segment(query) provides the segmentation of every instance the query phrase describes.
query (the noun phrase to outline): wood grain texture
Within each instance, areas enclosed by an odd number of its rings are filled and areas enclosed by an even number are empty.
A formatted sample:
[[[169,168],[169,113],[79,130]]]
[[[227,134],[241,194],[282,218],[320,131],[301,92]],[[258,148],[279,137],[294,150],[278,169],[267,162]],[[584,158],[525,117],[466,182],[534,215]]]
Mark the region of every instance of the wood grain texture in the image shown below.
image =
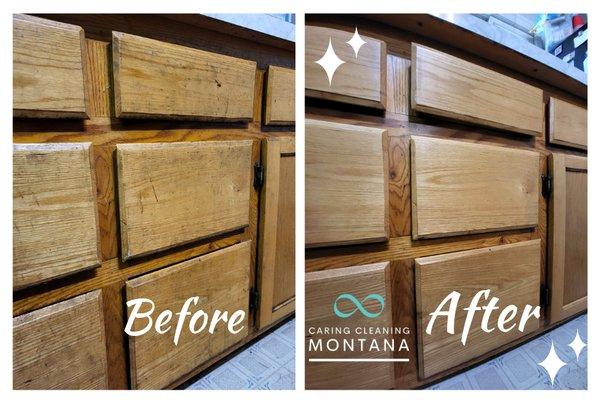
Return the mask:
[[[353,332],[357,328],[392,326],[392,297],[390,279],[389,262],[365,265],[325,271],[307,273],[306,277],[305,300],[306,298],[305,325],[306,358],[305,363],[307,389],[388,389],[393,386],[394,368],[393,363],[383,362],[372,363],[360,362],[311,362],[311,358],[393,358],[393,352],[382,347],[379,351],[362,351],[357,347],[352,351],[328,351],[324,346],[322,351],[310,351],[310,340],[348,339],[348,335],[338,334],[330,334],[326,335],[311,333],[309,329],[339,327],[346,328]],[[379,294],[386,300],[381,315],[376,318],[368,318],[357,312],[351,318],[341,319],[333,313],[332,307],[338,296],[345,293],[351,294],[360,300],[371,294]],[[366,310],[373,313],[379,312],[381,308],[379,301],[367,300],[362,304]],[[351,312],[356,306],[349,302],[340,301],[338,305],[340,312]],[[380,344],[385,338],[390,339],[391,335],[381,334],[365,335],[367,343],[376,338]]]
[[[587,309],[587,176],[587,158],[553,153],[550,158],[549,169],[552,175],[553,183],[552,195],[549,204],[549,280],[551,291],[550,322],[555,323]]]
[[[57,143],[53,144],[13,144],[13,287],[17,289],[36,284],[99,266],[99,242],[94,177],[93,177],[89,143],[74,144]]]
[[[249,223],[249,206],[251,175],[251,160],[252,142],[247,140],[225,141],[140,144],[117,144],[117,158],[122,250],[122,256],[124,260],[244,227]]]
[[[413,43],[411,66],[411,105],[415,110],[471,123],[537,136],[543,132],[544,124],[544,107],[542,90],[502,74],[439,51]]]
[[[265,125],[289,125],[295,123],[295,70],[276,66],[269,66],[266,84],[264,117],[263,121]]]
[[[252,118],[256,62],[231,57],[118,32],[113,32],[113,66],[116,116],[123,118],[153,118],[248,121]]]
[[[198,334],[191,333],[189,329],[182,329],[177,347],[173,342],[175,328],[170,329],[166,334],[158,334],[154,329],[141,336],[129,336],[132,387],[136,389],[162,389],[182,375],[241,340],[248,334],[248,292],[250,281],[251,242],[244,242],[219,251],[195,258],[132,280],[126,283],[127,299],[144,298],[152,299],[155,305],[154,317],[164,310],[179,310],[188,298],[195,296],[200,298],[197,305],[191,304],[189,310],[192,314],[201,309],[211,317],[215,310],[227,311],[229,315],[238,310],[243,310],[246,314],[242,330],[236,334],[231,334],[225,325],[219,324],[212,335],[205,330]],[[133,325],[134,331],[144,327],[147,321],[137,318]],[[199,320],[196,329],[202,324]]]
[[[386,43],[361,34],[362,39],[367,42],[361,47],[357,58],[351,46],[346,43],[352,38],[353,33],[324,27],[312,26],[305,26],[305,92],[307,96],[320,98],[381,109],[385,109],[386,101]],[[333,48],[338,57],[345,62],[336,71],[330,84],[325,70],[316,62],[326,53],[330,39]]]
[[[388,53],[387,58],[387,88],[386,92],[387,96],[386,116],[392,118],[394,113],[407,116],[411,113],[410,100],[410,70],[411,60],[394,55]]]
[[[457,141],[412,136],[411,141],[412,233],[414,239],[518,228],[533,227],[538,223],[539,177],[539,154],[535,152],[480,144],[474,144]]]
[[[500,310],[509,305],[515,305],[519,311],[516,320],[518,325],[521,311],[528,304],[534,307],[539,305],[540,270],[540,239],[525,242],[415,259],[415,268],[417,323],[419,342],[420,378],[426,378],[479,356],[538,328],[539,320],[535,318],[529,319],[522,333],[516,328],[504,333],[495,325],[500,311],[494,311],[490,319],[490,328],[495,327],[492,332],[485,332],[481,327],[483,312],[475,313],[465,345],[461,343],[462,328],[465,323],[467,313],[462,310],[469,306],[473,296],[480,290],[491,289],[489,300],[494,296],[500,299],[497,304]],[[431,318],[430,313],[434,312],[442,300],[453,291],[460,293],[455,322],[456,334],[449,334],[446,330],[446,318],[436,320],[430,335],[425,332]],[[481,304],[487,302],[482,298]]]
[[[14,117],[55,118],[86,118],[86,98],[84,84],[84,33],[82,27],[24,15],[13,15],[13,113]]]
[[[557,144],[585,150],[587,147],[587,109],[583,108],[553,97],[550,97],[548,105],[548,128],[549,142],[553,144]]]
[[[100,290],[92,292],[13,318],[13,389],[108,389],[106,345],[105,341],[102,300]]]
[[[381,129],[354,126],[307,119],[305,123],[306,197],[305,203],[306,217],[306,246],[311,247],[384,241],[388,239],[388,193],[387,152],[383,150],[386,143],[385,131]]]
[[[114,117],[114,112],[112,82],[110,75],[110,43],[87,39],[85,41],[85,55],[86,75],[85,84],[87,96],[87,113],[89,117]]]

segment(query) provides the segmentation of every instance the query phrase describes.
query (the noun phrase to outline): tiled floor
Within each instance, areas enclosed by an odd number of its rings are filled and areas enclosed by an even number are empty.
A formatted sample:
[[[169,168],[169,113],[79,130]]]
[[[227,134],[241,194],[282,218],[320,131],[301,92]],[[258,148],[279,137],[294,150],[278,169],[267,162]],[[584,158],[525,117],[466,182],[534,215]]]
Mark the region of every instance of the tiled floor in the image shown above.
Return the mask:
[[[587,344],[587,313],[521,346],[486,363],[434,385],[429,388],[436,390],[495,389],[587,389],[587,345],[581,352],[577,361],[575,351],[567,345],[573,341],[577,331],[583,341]],[[559,357],[566,365],[559,370],[553,385],[545,369],[538,365],[549,353],[552,341]]]
[[[290,390],[295,388],[295,319],[292,319],[208,373],[200,377],[188,386],[185,390],[212,390],[261,389]]]

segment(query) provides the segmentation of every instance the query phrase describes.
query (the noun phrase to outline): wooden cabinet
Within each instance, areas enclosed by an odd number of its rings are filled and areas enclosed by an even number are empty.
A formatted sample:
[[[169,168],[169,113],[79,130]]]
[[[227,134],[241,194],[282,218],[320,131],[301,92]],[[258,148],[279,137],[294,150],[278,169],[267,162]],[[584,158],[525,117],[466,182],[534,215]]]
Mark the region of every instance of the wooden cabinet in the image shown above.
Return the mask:
[[[74,144],[62,143],[52,144],[13,144],[13,285],[17,289],[36,284],[99,266],[98,242],[99,241],[94,177],[91,164],[91,145],[87,143]]]
[[[544,125],[544,107],[542,90],[507,76],[434,49],[412,43],[411,77],[411,103],[414,110],[471,123],[536,136],[542,134]]]
[[[13,15],[13,113],[14,117],[57,118],[86,118],[86,99],[84,83],[84,33],[82,27],[24,15]]]
[[[123,118],[153,118],[245,121],[252,119],[256,71],[256,62],[172,44],[119,32],[113,32],[113,50],[112,54],[116,116]]]
[[[364,42],[357,55],[347,42],[353,37],[353,33],[324,27],[312,26],[305,26],[305,84],[307,96],[381,109],[385,109],[386,99],[386,44],[382,41],[360,34]],[[336,57],[343,63],[337,69],[330,79],[324,68],[316,62],[324,57],[327,50],[335,52]]]
[[[394,367],[392,362],[371,362],[375,359],[393,359],[393,352],[382,346],[378,351],[365,348],[361,351],[359,346],[354,346],[354,351],[344,351],[341,345],[334,351],[329,351],[324,343],[322,349],[316,348],[319,338],[324,342],[332,340],[341,342],[345,340],[361,336],[354,334],[356,327],[366,332],[369,328],[392,326],[392,295],[390,287],[390,276],[389,263],[380,263],[307,273],[306,278],[305,300],[306,358],[306,383],[308,389],[390,389],[394,383]],[[368,341],[390,339],[391,335],[383,333],[365,335]],[[357,305],[341,296],[350,295],[360,301],[365,313],[356,312]],[[318,328],[340,329],[342,333],[326,334],[320,332]],[[341,318],[334,312],[335,308],[349,318]],[[344,358],[353,359],[353,361],[339,362]],[[374,318],[367,317],[367,313],[378,316]],[[344,329],[348,329],[351,333],[345,336]],[[359,361],[364,359],[372,361]]]
[[[92,292],[13,318],[13,389],[108,389],[107,362],[102,299],[100,290]]]
[[[306,245],[310,247],[385,241],[388,237],[388,203],[387,154],[384,150],[385,130],[381,129],[306,119],[305,125],[306,167],[306,198],[305,202],[306,234]]]
[[[588,175],[587,164],[587,158],[575,156],[553,153],[549,159],[549,168],[552,179],[552,192],[549,204],[549,255],[550,307],[550,322],[554,323],[587,309],[587,238],[587,179]]]
[[[260,301],[258,323],[260,329],[270,324],[293,312],[295,305],[295,150],[295,138],[272,138],[263,142],[262,159],[264,170],[264,182],[261,192],[261,208],[258,251],[259,297]]]
[[[468,143],[459,141],[412,136],[411,143],[412,235],[415,239],[520,228],[533,227],[538,224],[538,208],[540,175],[539,170],[540,157],[537,152],[489,145]]]
[[[548,129],[549,143],[556,144],[587,150],[587,109],[572,104],[553,97],[550,97],[548,107]]]
[[[251,158],[252,141],[248,140],[230,141],[128,144],[117,144],[118,187],[121,229],[122,255],[123,260],[245,227],[249,222],[249,202],[252,171]]]
[[[520,317],[526,305],[539,306],[540,272],[540,258],[541,252],[540,239],[479,249],[419,258],[415,259],[416,304],[420,377],[427,378],[484,354],[539,328],[539,320],[534,317],[528,319],[521,333],[516,326],[506,332],[502,332],[497,325],[499,315],[506,306],[513,305],[517,308],[512,319],[507,321],[506,327],[510,327],[513,323],[520,324]],[[475,312],[464,346],[461,340],[466,311],[477,291],[490,289],[489,298],[482,297],[477,305],[487,304],[493,297],[497,297],[499,310],[493,311],[489,320],[489,328],[494,330],[486,333],[482,328],[483,311]],[[454,334],[447,333],[447,316],[436,319],[429,334],[427,328],[431,318],[431,314],[452,291],[457,291],[461,295],[456,305],[457,315],[454,322],[457,326]],[[448,310],[451,306],[447,304],[444,310]]]
[[[263,120],[265,125],[287,125],[295,123],[295,70],[291,69],[274,66],[269,66],[266,77],[267,81],[266,86],[264,112]]]
[[[127,300],[145,298],[154,301],[154,318],[167,309],[176,313],[190,297],[198,297],[197,303],[191,303],[189,311],[192,315],[181,331],[177,345],[174,344],[175,326],[164,334],[159,334],[154,328],[141,336],[129,336],[132,387],[136,389],[161,389],[234,344],[244,339],[248,332],[248,306],[251,260],[251,241],[242,243],[222,249],[128,281],[126,285]],[[228,331],[227,324],[219,323],[212,334],[208,332],[211,318],[217,309],[230,315],[241,309],[245,314],[242,325],[236,327],[239,331],[235,334]],[[197,319],[193,326],[196,331],[204,325],[204,330],[193,334],[189,328],[194,313],[202,311],[206,314]],[[134,332],[142,329],[148,322],[146,318],[138,318],[132,325]],[[175,313],[170,325],[176,325]],[[141,312],[149,310],[145,307]]]

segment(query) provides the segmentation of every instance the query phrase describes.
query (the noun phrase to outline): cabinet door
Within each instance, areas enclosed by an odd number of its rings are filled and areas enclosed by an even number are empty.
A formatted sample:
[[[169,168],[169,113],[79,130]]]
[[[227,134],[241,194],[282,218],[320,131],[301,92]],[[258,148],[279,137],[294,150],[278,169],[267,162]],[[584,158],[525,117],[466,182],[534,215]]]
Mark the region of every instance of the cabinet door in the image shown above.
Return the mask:
[[[291,69],[274,66],[269,66],[266,77],[267,81],[266,86],[264,116],[264,125],[285,125],[294,124],[295,120],[295,70]]]
[[[261,203],[259,235],[258,261],[260,301],[258,324],[260,329],[281,318],[293,312],[295,307],[295,138],[281,138],[269,138],[263,142],[262,155],[264,170],[264,183],[261,193]]]
[[[388,197],[387,153],[384,149],[385,131],[381,129],[313,120],[305,120],[306,136],[306,184],[305,208],[306,212],[306,247],[313,247],[386,241],[388,237]]]
[[[539,328],[539,320],[534,317],[528,319],[523,332],[518,330],[519,319],[526,305],[539,306],[541,255],[540,239],[529,241],[415,259],[416,305],[420,378],[428,378],[482,355],[531,332]],[[493,297],[497,297],[499,310],[493,311],[489,319],[489,328],[495,328],[490,332],[485,332],[482,328],[483,311],[476,312],[470,326],[465,346],[461,341],[466,315],[465,308],[469,307],[474,295],[481,290],[491,289],[488,299],[481,298],[477,306],[487,304]],[[442,301],[454,290],[460,294],[456,309],[454,334],[448,334],[447,329],[448,317],[443,316],[436,318],[429,335],[426,331],[432,316]],[[517,306],[517,311],[513,319],[507,322],[506,327],[516,322],[517,326],[507,332],[502,332],[497,325],[498,318],[503,309],[510,305]],[[442,311],[448,311],[451,306],[447,303]]]
[[[127,301],[144,298],[154,302],[153,321],[157,319],[160,313],[168,309],[174,313],[179,312],[188,298],[199,297],[197,304],[191,303],[188,311],[192,314],[183,325],[177,346],[173,343],[178,318],[175,313],[171,319],[168,332],[160,334],[153,328],[141,336],[129,336],[129,341],[132,388],[137,389],[162,389],[200,365],[246,337],[248,333],[248,293],[251,262],[251,242],[247,241],[163,269],[128,281],[126,285]],[[212,334],[208,332],[212,317],[216,310],[227,312],[229,317],[236,311],[241,310],[245,313],[242,325],[235,328],[240,330],[233,334],[221,320]],[[191,333],[190,328],[194,314],[201,311],[205,313],[207,319],[198,318],[193,326],[197,330],[206,322],[203,330],[198,333]],[[147,318],[137,318],[132,325],[133,331],[139,331],[147,325]],[[140,312],[148,311],[148,304]],[[127,313],[131,314],[131,306]]]
[[[548,122],[549,142],[553,144],[557,144],[582,149],[587,149],[587,110],[583,108],[552,97],[549,99],[549,113]]]
[[[587,306],[587,180],[588,173],[587,166],[587,158],[561,154],[553,153],[549,159],[550,170],[553,178],[552,193],[549,205],[549,277],[551,290],[550,315],[550,322],[554,323],[585,310]]]
[[[393,326],[389,262],[307,273],[305,290],[306,368],[306,385],[308,389],[388,389],[394,386],[394,363],[388,360],[394,358],[394,352],[382,344],[393,337],[382,330],[373,334],[363,335],[355,334],[357,328],[367,332],[371,329]],[[365,347],[361,350],[358,344],[351,350],[343,351],[342,342],[353,337],[362,338],[368,343],[375,341],[381,346],[377,350]],[[362,312],[357,310],[358,305],[347,299],[349,294],[361,304]],[[339,349],[327,348],[327,341],[340,344]],[[325,329],[339,329],[340,332],[326,333]],[[344,330],[348,330],[351,334],[343,334]],[[323,347],[317,348],[319,341]],[[387,361],[373,362],[378,359]]]
[[[347,42],[352,39],[354,33],[324,27],[312,26],[305,26],[305,84],[307,96],[381,109],[385,109],[386,99],[386,43],[360,34],[364,43],[356,56],[353,49]],[[325,68],[316,62],[326,55],[326,51],[335,52],[336,57],[343,63],[336,70],[332,77],[328,77]]]
[[[118,187],[122,249],[122,256],[124,260],[242,228],[248,225],[251,177],[251,155],[252,141],[248,140],[220,141],[165,143],[117,144]]]
[[[13,389],[108,389],[107,360],[102,300],[100,289],[92,292],[13,318]]]

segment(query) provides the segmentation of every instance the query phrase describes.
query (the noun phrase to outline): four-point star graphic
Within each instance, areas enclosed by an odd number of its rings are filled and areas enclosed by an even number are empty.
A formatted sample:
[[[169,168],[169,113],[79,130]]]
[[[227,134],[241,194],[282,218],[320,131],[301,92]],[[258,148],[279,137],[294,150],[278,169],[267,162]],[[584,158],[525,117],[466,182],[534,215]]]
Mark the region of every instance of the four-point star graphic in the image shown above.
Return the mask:
[[[549,353],[545,359],[540,363],[538,365],[542,366],[547,372],[551,380],[552,385],[554,385],[554,380],[558,372],[562,367],[566,365],[558,356],[555,350],[553,340],[551,346]]]
[[[355,53],[356,58],[358,57],[358,53],[361,47],[366,43],[359,34],[356,26],[355,31],[355,32],[352,38],[348,41],[346,43],[350,45],[353,49]]]
[[[322,58],[315,62],[323,67],[328,77],[330,86],[331,86],[332,79],[335,72],[339,66],[345,63],[344,61],[339,58],[333,49],[331,41],[330,37],[328,47],[325,53]]]
[[[573,340],[569,345],[575,352],[576,353],[577,361],[582,350],[586,347],[586,343],[582,340],[577,330],[575,338]]]

